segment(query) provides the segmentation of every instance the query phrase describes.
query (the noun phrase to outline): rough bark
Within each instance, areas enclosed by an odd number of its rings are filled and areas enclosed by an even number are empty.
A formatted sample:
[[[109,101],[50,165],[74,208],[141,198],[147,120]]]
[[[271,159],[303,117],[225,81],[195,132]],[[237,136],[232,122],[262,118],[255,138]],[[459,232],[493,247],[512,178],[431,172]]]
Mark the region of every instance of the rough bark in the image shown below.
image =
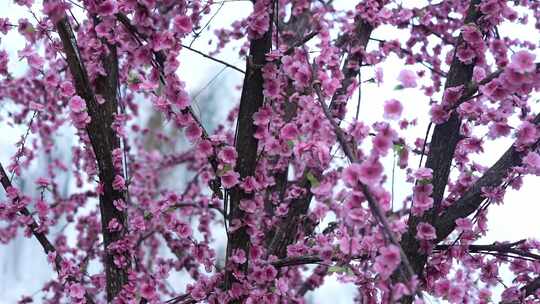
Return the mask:
[[[429,151],[426,163],[426,167],[431,168],[433,172],[432,182],[433,186],[433,191],[434,207],[425,213],[422,217],[410,216],[408,223],[409,229],[403,236],[401,243],[404,250],[409,259],[416,274],[420,276],[427,260],[427,255],[419,253],[419,243],[416,237],[416,226],[421,222],[425,222],[432,223],[434,217],[443,198],[444,192],[446,187],[455,150],[460,139],[460,132],[461,120],[454,110],[447,121],[435,127],[431,138]],[[466,64],[460,61],[455,54],[449,70],[445,88],[446,89],[462,85],[465,86],[471,81],[474,63]],[[473,0],[470,4],[463,24],[475,23],[479,19],[480,15],[477,7],[481,0]],[[455,49],[464,42],[461,34],[457,41]]]
[[[237,125],[235,142],[236,150],[238,155],[235,170],[239,174],[242,179],[254,175],[257,163],[258,153],[258,141],[254,136],[256,129],[253,119],[253,114],[255,114],[264,103],[263,86],[263,77],[261,69],[266,61],[266,54],[271,50],[272,42],[272,26],[270,22],[268,30],[262,37],[250,41],[250,48],[248,60],[246,62],[246,73],[244,79],[240,102]],[[247,215],[239,208],[241,200],[248,199],[253,195],[243,191],[238,185],[230,190],[230,202],[228,218],[230,222],[237,220],[244,221]],[[226,262],[234,250],[241,249],[248,253],[250,246],[250,238],[248,234],[247,227],[243,226],[229,234],[226,255]],[[236,279],[232,271],[228,269],[225,275],[225,289],[229,289],[231,285]],[[241,270],[245,272],[247,269],[248,261],[242,265]]]
[[[107,75],[98,77],[95,82],[95,93],[80,55],[75,35],[66,16],[56,23],[56,28],[62,42],[64,52],[66,56],[69,69],[73,78],[77,94],[85,100],[91,121],[86,128],[98,166],[99,181],[103,187],[103,191],[99,197],[99,201],[105,252],[103,257],[107,284],[106,288],[108,301],[112,301],[127,282],[127,269],[118,267],[114,264],[114,254],[108,250],[109,245],[123,238],[127,230],[126,214],[113,206],[113,200],[125,199],[123,191],[113,189],[113,181],[116,175],[122,172],[115,172],[112,159],[112,150],[120,147],[120,141],[112,127],[114,116],[117,112],[117,98],[118,60],[115,46],[107,44],[108,52],[102,56],[102,63]],[[114,219],[123,225],[123,229],[111,232],[107,228],[109,222]],[[106,101],[101,105],[97,102],[95,94],[99,94]]]

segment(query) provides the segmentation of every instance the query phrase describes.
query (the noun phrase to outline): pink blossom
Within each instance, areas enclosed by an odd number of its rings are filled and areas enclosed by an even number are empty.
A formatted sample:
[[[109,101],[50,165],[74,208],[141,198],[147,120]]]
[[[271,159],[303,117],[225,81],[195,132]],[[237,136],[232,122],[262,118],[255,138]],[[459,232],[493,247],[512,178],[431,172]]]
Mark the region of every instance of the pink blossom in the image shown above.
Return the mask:
[[[255,213],[255,212],[257,208],[257,204],[252,200],[247,200],[247,199],[245,200],[241,200],[240,203],[240,209],[248,213]]]
[[[178,33],[182,34],[186,34],[192,31],[193,24],[192,26],[192,24],[190,16],[180,15],[176,16],[173,20],[173,29]]]
[[[280,135],[281,139],[286,140],[291,140],[295,139],[298,135],[298,130],[295,124],[292,123],[288,123],[284,125],[280,132]]]
[[[153,300],[156,295],[155,291],[156,293],[155,287],[153,283],[145,282],[141,285],[140,291],[142,297],[148,300]]]
[[[536,55],[527,51],[523,50],[522,50],[515,53],[511,56],[511,62],[509,66],[517,71],[521,73],[525,73],[532,72],[535,70],[536,66],[534,61],[536,57]]]
[[[534,171],[532,172],[539,172],[540,170],[540,156],[538,153],[534,152],[529,152],[523,159],[523,163],[528,166]]]
[[[434,104],[431,108],[430,113],[432,122],[436,123],[437,124],[441,124],[447,121],[450,116],[451,112],[447,110],[442,106],[438,104]]]
[[[518,144],[523,145],[533,144],[538,138],[538,131],[536,125],[533,124],[525,120],[519,128],[517,134],[517,138]]]
[[[511,128],[507,123],[503,122],[495,122],[489,126],[489,129],[488,136],[493,139],[501,137],[504,137],[509,135],[511,131]]]
[[[116,1],[110,0],[105,0],[99,4],[97,13],[104,16],[108,16],[113,15],[117,12],[118,7],[117,6]]]
[[[399,73],[398,77],[398,81],[400,81],[402,86],[405,88],[413,88],[417,86],[416,78],[417,80],[416,72],[415,74],[412,70],[404,69]]]
[[[511,303],[516,301],[520,298],[521,294],[521,293],[518,287],[512,286],[512,287],[505,289],[502,294],[501,297],[502,300],[507,303]]]
[[[434,287],[435,295],[441,297],[445,296],[447,295],[449,290],[450,290],[450,285],[451,285],[449,280],[444,278],[441,278],[436,282]]]
[[[189,224],[180,221],[175,224],[175,229],[179,237],[186,239],[192,236],[192,230]]]
[[[77,283],[74,283],[70,285],[69,290],[69,294],[72,298],[77,299],[83,299],[85,294],[85,292],[84,288],[81,284]]]
[[[118,199],[113,201],[113,204],[117,210],[122,211],[126,209],[127,207],[126,203],[121,199]]]
[[[390,148],[392,148],[393,144],[393,142],[391,138],[382,134],[379,134],[374,137],[372,141],[374,150],[380,155],[385,156]]]
[[[120,224],[116,218],[114,218],[110,220],[107,226],[107,229],[110,231],[120,231],[122,229],[122,225]]]
[[[234,164],[236,163],[237,153],[235,149],[232,147],[228,146],[224,148],[218,153],[219,160],[220,159],[223,163],[228,164]]]
[[[389,119],[398,119],[401,115],[403,110],[403,106],[402,105],[399,101],[395,99],[391,99],[391,100],[386,101],[384,105],[384,118]]]
[[[462,301],[465,294],[465,290],[464,286],[457,284],[450,286],[450,287],[448,291],[447,297],[450,303],[463,303]]]
[[[116,175],[113,181],[113,185],[112,183],[113,189],[118,190],[125,190],[126,188],[125,182],[124,178],[120,175]]]
[[[417,180],[431,180],[433,172],[434,171],[430,168],[422,167],[418,169],[417,169],[413,175]]]
[[[238,173],[231,170],[229,170],[221,176],[221,180],[224,187],[228,189],[234,187],[239,181],[239,175]]]
[[[457,48],[456,55],[458,59],[462,62],[466,64],[471,64],[473,60],[476,56],[477,55],[473,49],[470,46],[462,45]]]
[[[353,163],[343,170],[343,172],[342,176],[343,180],[347,186],[352,188],[356,187],[357,184],[360,179],[361,171],[361,167],[359,164]]]
[[[382,247],[379,251],[380,254],[376,257],[374,267],[375,271],[384,279],[387,280],[399,264],[401,260],[399,247],[393,245],[389,245],[386,247]]]
[[[38,213],[40,217],[45,217],[47,214],[49,208],[47,204],[44,200],[38,200],[35,206]]]
[[[213,151],[213,148],[211,143],[207,140],[202,140],[198,142],[196,147],[197,153],[197,155],[199,155],[202,157],[207,157],[211,155]]]
[[[432,240],[437,238],[435,228],[431,225],[427,223],[423,222],[422,222],[417,225],[417,231],[416,238],[420,240]]]
[[[83,99],[78,96],[75,96],[71,98],[69,104],[70,108],[73,112],[77,113],[84,112],[82,111],[86,110],[86,103]]]
[[[455,220],[456,226],[456,230],[460,232],[468,232],[472,231],[472,222],[470,219],[464,218],[460,218]]]
[[[231,261],[237,264],[244,264],[247,260],[246,255],[244,250],[240,249],[235,249],[232,255],[231,256]]]
[[[198,124],[194,122],[192,122],[186,127],[185,132],[187,139],[193,142],[200,138],[202,135],[202,131]]]
[[[361,163],[359,169],[359,179],[364,183],[369,185],[373,185],[380,181],[381,177],[382,179],[383,168],[382,164],[375,158],[370,158]]]
[[[461,98],[463,90],[463,86],[454,86],[456,87],[451,87],[446,89],[444,92],[443,99],[443,103],[446,105],[453,105]]]

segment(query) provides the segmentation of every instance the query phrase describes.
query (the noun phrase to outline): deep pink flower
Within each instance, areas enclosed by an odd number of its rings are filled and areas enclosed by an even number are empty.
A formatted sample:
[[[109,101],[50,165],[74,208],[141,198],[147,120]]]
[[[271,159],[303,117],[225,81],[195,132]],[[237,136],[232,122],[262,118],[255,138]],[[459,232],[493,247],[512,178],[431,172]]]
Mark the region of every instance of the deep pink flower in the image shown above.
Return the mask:
[[[197,140],[201,137],[202,133],[202,131],[198,124],[195,122],[191,122],[185,129],[185,134],[188,140],[192,141],[193,142]]]
[[[357,186],[359,179],[360,181],[361,168],[359,164],[353,163],[343,170],[343,172],[342,176],[343,180],[347,186],[353,188]]]
[[[118,8],[116,1],[110,0],[105,0],[99,4],[97,12],[101,15],[106,16],[114,15],[117,12]]]
[[[534,152],[529,152],[523,159],[523,163],[531,168],[534,172],[538,172],[540,169],[540,156],[538,153]]]
[[[241,200],[240,203],[240,209],[248,213],[255,213],[255,212],[257,208],[257,204],[252,200],[247,199],[245,200]]]
[[[280,132],[280,135],[281,139],[286,140],[286,141],[295,139],[298,135],[299,133],[297,128],[295,124],[293,123],[288,123],[284,125]]]
[[[465,287],[459,284],[457,284],[451,286],[448,291],[447,297],[450,303],[463,303],[462,301],[465,294]]]
[[[75,96],[71,98],[69,104],[71,111],[76,112],[74,113],[79,113],[85,110],[86,110],[86,104],[85,100],[78,96]]]
[[[431,225],[427,223],[423,222],[422,222],[417,225],[417,231],[416,238],[420,240],[431,240],[436,239],[436,232],[435,228]]]
[[[447,121],[449,117],[451,112],[447,110],[442,106],[438,104],[434,104],[431,108],[430,113],[432,122],[433,122],[437,124],[441,124]]]
[[[475,26],[469,25],[465,25],[467,26],[464,26],[462,31],[463,39],[467,42],[472,45],[483,42],[482,34],[480,32]]]
[[[430,168],[422,167],[418,169],[417,169],[413,175],[417,180],[431,180],[433,172],[434,171]]]
[[[191,19],[189,16],[185,16],[179,15],[181,16],[176,16],[173,20],[173,29],[178,33],[182,34],[186,34],[192,31],[192,27],[193,27]]]
[[[142,297],[148,300],[152,300],[156,296],[156,292],[155,287],[153,283],[145,282],[141,285],[141,287],[140,292]]]
[[[389,137],[382,134],[378,134],[380,135],[374,136],[372,141],[374,150],[380,155],[385,156],[390,148],[392,148],[393,144],[392,139]]]
[[[488,135],[491,139],[494,139],[500,137],[508,136],[511,132],[511,128],[507,123],[503,122],[495,122],[489,126],[489,130]]]
[[[239,181],[239,175],[237,172],[230,170],[229,170],[221,176],[221,180],[224,187],[228,189],[234,187]]]
[[[235,249],[232,255],[231,256],[231,261],[237,264],[242,264],[246,262],[247,260],[246,255],[244,250],[240,249]]]
[[[518,130],[517,135],[518,144],[523,145],[531,144],[535,142],[538,138],[538,131],[536,125],[531,123],[527,121],[524,121]]]
[[[237,152],[236,151],[233,147],[228,146],[224,148],[218,153],[219,160],[220,159],[223,163],[228,164],[235,164],[237,156]]]
[[[471,220],[466,218],[460,218],[456,220],[455,219],[456,226],[456,230],[460,232],[468,232],[472,231],[473,225]]]
[[[393,245],[389,245],[386,247],[384,247],[379,250],[379,256],[377,256],[375,260],[374,269],[377,273],[379,275],[384,279],[388,279],[393,272],[399,264],[401,260],[399,247]]]

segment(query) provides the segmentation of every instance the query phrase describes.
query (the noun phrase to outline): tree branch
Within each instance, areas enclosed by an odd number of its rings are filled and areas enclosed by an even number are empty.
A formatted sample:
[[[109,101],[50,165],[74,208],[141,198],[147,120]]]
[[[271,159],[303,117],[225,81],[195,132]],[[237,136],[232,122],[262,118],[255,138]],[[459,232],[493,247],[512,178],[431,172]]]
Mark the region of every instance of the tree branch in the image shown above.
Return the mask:
[[[250,47],[249,58],[246,62],[246,73],[244,78],[237,121],[235,142],[236,150],[238,155],[235,167],[235,171],[239,173],[241,179],[254,175],[257,163],[258,153],[258,141],[254,136],[256,129],[253,119],[253,115],[257,112],[264,102],[263,85],[264,81],[261,68],[266,62],[266,54],[271,51],[272,43],[272,23],[270,20],[267,32],[259,38],[254,39],[250,41]],[[236,279],[228,265],[228,261],[234,250],[239,249],[243,250],[247,253],[250,247],[250,237],[247,231],[247,228],[243,222],[242,226],[230,233],[228,238],[226,258],[225,289],[229,289]],[[230,210],[228,217],[230,221],[241,221],[245,220],[246,215],[239,207],[242,200],[251,198],[254,195],[244,192],[237,184],[230,192]],[[244,272],[247,270],[248,262],[240,266]],[[273,19],[271,12],[269,20]]]
[[[476,211],[479,207],[484,199],[482,193],[482,189],[486,187],[496,187],[500,185],[507,176],[511,168],[522,165],[522,159],[527,151],[518,151],[514,144],[499,158],[499,160],[485,172],[483,176],[479,179],[454,203],[445,210],[434,222],[434,226],[437,230],[437,240],[440,241],[447,237],[456,227],[455,220],[459,218],[464,218]],[[538,126],[540,123],[540,114],[538,114],[532,122]],[[537,147],[539,143],[537,142],[533,147]]]
[[[55,24],[62,42],[64,51],[71,74],[74,80],[77,94],[85,100],[91,120],[86,129],[96,158],[99,171],[99,179],[104,191],[100,195],[100,207],[102,227],[102,232],[104,239],[105,255],[104,260],[107,282],[107,298],[111,302],[121,290],[123,285],[127,282],[127,269],[117,266],[114,262],[115,254],[109,251],[108,247],[115,242],[122,239],[127,230],[126,214],[115,207],[112,201],[125,199],[125,192],[113,189],[113,181],[116,175],[122,172],[115,172],[112,159],[112,151],[120,146],[120,142],[112,127],[117,109],[117,97],[118,61],[115,46],[107,44],[108,54],[102,56],[102,64],[107,76],[98,76],[95,82],[96,93],[104,97],[105,102],[101,105],[97,102],[85,67],[77,45],[77,41],[68,19],[66,15]],[[107,229],[109,222],[114,219],[123,225],[121,230],[112,232]]]
[[[412,266],[416,274],[421,274],[427,259],[427,255],[423,254],[419,254],[419,243],[416,237],[416,227],[419,222],[425,222],[432,223],[439,206],[443,198],[444,192],[446,187],[455,150],[460,139],[460,132],[461,120],[457,112],[453,111],[446,122],[435,126],[430,143],[430,148],[425,166],[433,170],[433,176],[432,178],[434,207],[430,210],[425,212],[422,217],[410,216],[408,223],[408,230],[403,236],[401,244],[407,255],[411,260]],[[464,43],[463,37],[460,35],[454,49],[454,57],[450,68],[445,86],[445,90],[450,88],[469,84],[472,78],[474,63],[466,64],[460,61],[456,54],[458,46]],[[480,13],[477,7],[481,0],[471,0],[464,22],[464,24],[476,23],[480,17]],[[412,303],[412,297],[408,297],[404,299],[405,303]]]
[[[46,254],[55,253],[55,258],[54,262],[57,272],[61,272],[63,261],[62,257],[58,254],[56,248],[44,233],[40,231],[38,223],[35,220],[29,210],[25,206],[18,211],[24,217],[28,218],[28,222],[27,227],[31,230],[32,234],[38,241]],[[0,165],[0,182],[5,191],[8,192],[9,189],[14,188],[1,163]],[[93,299],[89,293],[85,290],[85,299],[88,304],[94,304]],[[76,278],[70,276],[65,279],[70,282],[77,282]],[[20,201],[20,197],[18,196],[12,200],[16,202]]]

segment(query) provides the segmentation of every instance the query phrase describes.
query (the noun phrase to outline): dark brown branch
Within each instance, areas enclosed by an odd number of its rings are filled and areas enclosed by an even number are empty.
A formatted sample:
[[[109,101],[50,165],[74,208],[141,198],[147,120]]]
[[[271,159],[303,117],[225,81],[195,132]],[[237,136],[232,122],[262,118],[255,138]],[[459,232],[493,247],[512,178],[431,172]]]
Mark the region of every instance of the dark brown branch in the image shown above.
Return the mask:
[[[419,254],[419,243],[416,237],[416,227],[419,222],[424,222],[433,223],[435,215],[442,200],[447,183],[455,150],[460,139],[460,132],[461,120],[457,112],[453,111],[447,121],[441,124],[436,125],[433,132],[430,143],[430,147],[427,158],[426,167],[433,169],[433,178],[432,176],[434,208],[428,211],[421,217],[410,216],[408,223],[409,229],[403,236],[401,244],[407,255],[411,260],[412,266],[416,274],[420,275],[427,260],[427,254]],[[454,56],[448,75],[445,86],[445,90],[450,88],[470,84],[472,77],[474,63],[466,64],[460,61],[456,54],[457,47],[465,42],[460,34],[455,47]],[[464,24],[475,24],[481,16],[477,7],[481,0],[471,0],[464,22]],[[410,303],[413,297],[407,297],[403,299],[404,303]]]
[[[235,142],[236,150],[238,155],[235,170],[239,174],[242,179],[255,174],[258,156],[258,141],[254,136],[257,127],[254,125],[253,116],[264,103],[262,66],[266,63],[266,54],[271,51],[272,43],[272,22],[270,22],[267,32],[261,37],[250,41],[250,46],[249,57],[246,63],[246,73],[244,78],[237,121]],[[225,289],[229,289],[234,281],[236,280],[227,262],[234,250],[239,249],[243,250],[247,253],[250,246],[250,237],[247,232],[247,228],[243,226],[230,233],[228,238],[226,258]],[[230,221],[238,220],[243,221],[246,215],[239,207],[241,201],[252,197],[252,194],[246,193],[238,185],[230,191],[230,210],[228,217]],[[247,271],[248,261],[241,266],[243,271]],[[271,15],[269,20],[274,19]]]
[[[513,167],[521,165],[523,156],[528,151],[518,151],[514,144],[512,145],[491,168],[486,171],[483,176],[474,183],[459,199],[445,210],[441,216],[434,221],[434,226],[437,230],[437,237],[439,241],[447,237],[456,227],[455,220],[459,218],[464,218],[476,211],[485,199],[482,194],[482,188],[487,187],[496,187],[500,185]],[[540,113],[532,122],[538,126],[540,123]]]
[[[52,253],[56,254],[54,262],[57,271],[60,271],[62,267],[62,258],[57,252],[55,247],[45,234],[39,230],[39,226],[27,208],[23,206],[18,212],[23,216],[27,217],[29,220],[27,225],[30,230],[32,234],[38,241],[46,254]],[[0,182],[2,186],[6,192],[11,188],[13,188],[12,184],[9,178],[2,165],[0,163]],[[85,290],[85,298],[86,302],[90,304],[95,304],[90,294]],[[71,282],[73,282],[77,280],[71,276],[66,279]],[[20,200],[20,196],[13,199],[14,204]]]
[[[66,15],[56,23],[56,28],[61,40],[69,68],[74,81],[77,94],[85,100],[91,120],[86,129],[98,164],[100,182],[103,186],[103,192],[100,196],[100,209],[105,251],[104,262],[107,284],[107,298],[111,302],[121,290],[123,285],[127,282],[127,269],[118,267],[114,262],[114,254],[108,250],[109,245],[123,238],[127,230],[126,214],[118,209],[113,204],[113,200],[125,200],[125,193],[113,188],[114,177],[122,172],[115,172],[112,159],[112,151],[120,146],[120,142],[112,127],[117,109],[118,60],[115,46],[106,43],[108,53],[102,56],[102,64],[107,75],[97,77],[94,90],[106,100],[101,106],[97,101],[79,50],[75,36],[68,19]],[[123,230],[111,232],[107,229],[109,222],[114,219],[122,224]]]

